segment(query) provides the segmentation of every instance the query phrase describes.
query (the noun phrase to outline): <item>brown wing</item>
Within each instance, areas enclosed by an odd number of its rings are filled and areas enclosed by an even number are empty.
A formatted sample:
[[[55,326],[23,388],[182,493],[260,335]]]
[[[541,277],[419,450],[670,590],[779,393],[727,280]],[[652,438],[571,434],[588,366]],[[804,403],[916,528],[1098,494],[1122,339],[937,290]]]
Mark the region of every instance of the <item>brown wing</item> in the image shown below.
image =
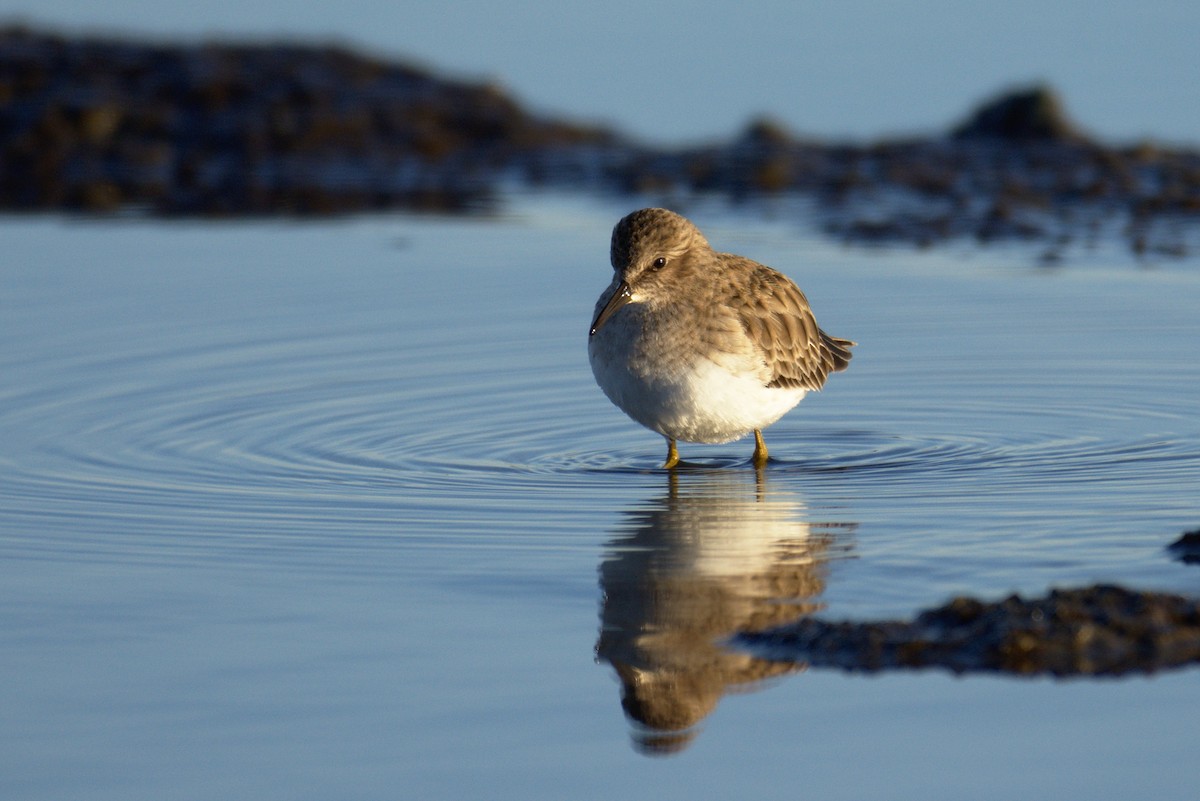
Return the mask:
[[[831,372],[844,370],[852,357],[850,348],[857,343],[828,335],[819,328],[803,293],[790,279],[770,268],[740,257],[726,256],[729,270],[746,270],[749,274],[748,291],[737,299],[734,308],[745,330],[764,360],[771,374],[769,387],[820,389]]]

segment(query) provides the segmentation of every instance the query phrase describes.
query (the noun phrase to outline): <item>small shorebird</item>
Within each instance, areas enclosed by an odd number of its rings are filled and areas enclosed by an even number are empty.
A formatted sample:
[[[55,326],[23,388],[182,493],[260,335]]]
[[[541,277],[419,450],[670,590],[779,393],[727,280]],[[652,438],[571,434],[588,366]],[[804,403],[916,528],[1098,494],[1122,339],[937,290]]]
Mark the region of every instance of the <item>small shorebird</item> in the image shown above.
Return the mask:
[[[635,421],[667,438],[668,450],[664,468],[674,468],[679,462],[676,441],[724,443],[753,432],[756,442],[752,460],[757,468],[767,464],[768,453],[761,431],[796,405],[809,390],[820,390],[829,374],[847,368],[855,342],[830,336],[819,329],[803,292],[783,274],[746,258],[714,251],[699,230],[687,219],[666,209],[652,208],[632,212],[617,223],[612,234],[610,255],[615,277],[598,300],[588,342],[589,359],[596,381],[609,399]]]

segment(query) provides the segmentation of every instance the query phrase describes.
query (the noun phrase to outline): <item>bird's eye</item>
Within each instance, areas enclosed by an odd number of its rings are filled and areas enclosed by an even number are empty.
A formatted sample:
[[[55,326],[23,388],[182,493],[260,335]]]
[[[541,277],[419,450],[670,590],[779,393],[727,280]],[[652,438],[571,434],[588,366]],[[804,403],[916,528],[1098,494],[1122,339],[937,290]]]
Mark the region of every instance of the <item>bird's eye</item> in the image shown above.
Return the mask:
[[[652,263],[651,267],[655,270],[659,270],[663,268],[667,263],[667,259],[664,257],[657,257]]]

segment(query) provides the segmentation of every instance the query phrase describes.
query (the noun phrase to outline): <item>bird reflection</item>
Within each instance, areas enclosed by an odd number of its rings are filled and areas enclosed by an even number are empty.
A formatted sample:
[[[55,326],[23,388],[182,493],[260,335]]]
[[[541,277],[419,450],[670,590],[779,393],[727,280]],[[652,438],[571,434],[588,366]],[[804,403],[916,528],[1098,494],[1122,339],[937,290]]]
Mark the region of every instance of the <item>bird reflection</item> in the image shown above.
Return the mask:
[[[611,541],[599,570],[603,596],[597,658],[612,665],[621,681],[621,704],[634,725],[634,747],[647,754],[670,754],[688,747],[703,720],[726,693],[756,689],[763,681],[803,669],[803,665],[772,662],[724,647],[724,640],[740,632],[754,632],[792,622],[822,608],[817,599],[824,589],[828,558],[843,547],[837,540],[837,526],[806,522],[802,503],[787,494],[771,492],[762,473],[701,469],[671,472],[665,496],[632,511]]]

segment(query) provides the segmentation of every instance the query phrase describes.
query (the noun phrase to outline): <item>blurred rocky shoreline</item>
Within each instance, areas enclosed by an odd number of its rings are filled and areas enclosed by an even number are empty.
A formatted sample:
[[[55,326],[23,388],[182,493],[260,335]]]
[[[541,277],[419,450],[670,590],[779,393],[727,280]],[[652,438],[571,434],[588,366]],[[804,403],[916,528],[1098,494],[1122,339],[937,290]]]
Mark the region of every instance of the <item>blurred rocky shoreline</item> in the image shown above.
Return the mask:
[[[508,187],[552,187],[600,193],[625,193],[677,205],[699,196],[725,197],[736,204],[783,196],[804,200],[824,232],[849,242],[929,246],[946,240],[1021,241],[1036,244],[1047,263],[1114,230],[1138,256],[1182,257],[1194,248],[1200,213],[1200,150],[1147,144],[1114,147],[1090,139],[1068,120],[1056,95],[1044,86],[1019,89],[985,103],[951,131],[923,137],[865,144],[809,141],[763,118],[729,141],[701,147],[652,148],[611,129],[533,114],[496,86],[446,79],[423,69],[328,46],[294,44],[166,44],[114,38],[70,37],[12,26],[0,29],[0,211],[15,212],[137,213],[160,216],[330,215],[392,209],[477,213],[498,208]]]

